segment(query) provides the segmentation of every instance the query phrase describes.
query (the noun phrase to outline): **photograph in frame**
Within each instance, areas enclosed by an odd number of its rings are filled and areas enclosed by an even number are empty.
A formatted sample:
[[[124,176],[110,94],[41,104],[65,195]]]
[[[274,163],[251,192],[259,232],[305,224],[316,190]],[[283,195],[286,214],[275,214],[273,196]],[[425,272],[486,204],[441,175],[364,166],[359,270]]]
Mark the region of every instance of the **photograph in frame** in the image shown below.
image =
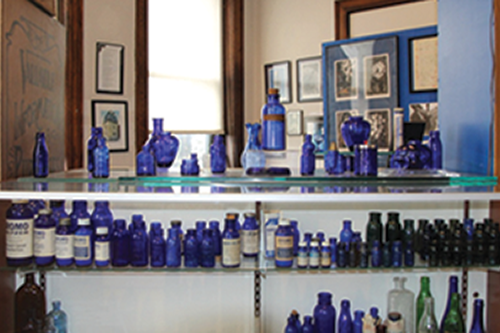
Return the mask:
[[[358,114],[358,110],[353,109],[351,110],[344,110],[338,111],[335,113],[335,117],[336,135],[337,149],[340,151],[348,151],[348,148],[342,136],[341,129],[342,124],[346,121],[352,116],[357,116]]]
[[[391,75],[390,71],[389,54],[380,54],[378,55],[373,55],[364,57],[364,71],[365,75],[364,79],[365,83],[365,98],[368,99],[385,98],[390,97],[391,87],[390,77]]]
[[[438,102],[433,102],[431,103],[415,103],[409,105],[409,122],[416,122],[425,123],[424,136],[428,136],[431,131],[435,131],[439,129],[438,118]]]
[[[127,102],[123,101],[100,101],[94,100],[92,103],[92,127],[102,127],[103,131],[103,135],[106,139],[106,142],[110,152],[124,152],[128,151],[128,115]]]
[[[291,103],[292,101],[291,89],[290,74],[291,68],[290,61],[284,61],[265,65],[266,92],[266,97],[268,92],[269,88],[275,88],[279,89],[280,101],[282,103]]]
[[[298,102],[305,102],[322,101],[322,58],[319,56],[310,58],[298,59],[297,62],[297,98]]]
[[[371,144],[377,145],[379,151],[388,151],[391,149],[392,127],[392,123],[391,121],[392,117],[390,109],[375,109],[366,111],[364,116],[365,120],[369,122],[371,127],[370,136],[368,142]]]
[[[358,98],[358,86],[357,79],[358,75],[357,64],[357,59],[353,58],[348,58],[334,61],[335,79],[335,97],[337,101],[353,100]]]

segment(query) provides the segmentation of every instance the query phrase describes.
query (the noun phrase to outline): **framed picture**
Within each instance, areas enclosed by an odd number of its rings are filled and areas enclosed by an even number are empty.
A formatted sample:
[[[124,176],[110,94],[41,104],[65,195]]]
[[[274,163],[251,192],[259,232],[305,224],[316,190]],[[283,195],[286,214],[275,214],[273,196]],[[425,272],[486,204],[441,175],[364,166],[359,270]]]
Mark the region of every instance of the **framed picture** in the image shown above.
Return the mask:
[[[342,59],[334,61],[334,68],[335,72],[334,76],[335,80],[335,99],[338,101],[352,100],[358,98],[357,67],[357,59]]]
[[[296,63],[297,75],[297,98],[298,102],[307,102],[322,101],[322,82],[321,78],[322,72],[322,58],[319,56],[307,58],[298,59]]]
[[[302,135],[303,133],[303,111],[301,110],[291,110],[286,112],[286,125],[287,135],[291,136],[295,136]]]
[[[438,36],[431,36],[429,37],[415,38],[411,40],[411,92],[436,91],[438,87]]]
[[[291,80],[290,82],[291,74],[291,66],[290,61],[279,62],[265,65],[265,78],[266,96],[269,88],[275,88],[279,89],[280,99],[281,103],[292,103]]]
[[[389,58],[388,54],[383,54],[364,57],[364,70],[365,76],[364,80],[365,86],[365,99],[378,98],[386,98],[390,96],[390,73]]]
[[[99,42],[96,43],[96,93],[123,94],[123,78],[124,46],[122,45]]]
[[[128,151],[128,106],[126,101],[114,101],[92,100],[92,127],[102,127],[104,137],[106,138],[108,147],[111,152],[124,152]]]
[[[366,110],[364,118],[370,123],[371,129],[370,136],[368,142],[371,144],[377,145],[379,151],[388,151],[391,149],[392,137],[392,114],[390,109],[375,109],[373,110]]]
[[[438,130],[438,105],[437,101],[432,103],[414,103],[409,105],[409,118],[410,122],[416,122],[425,123],[424,136],[429,136],[430,131],[434,131]]]
[[[358,115],[358,110],[353,109],[355,110],[345,110],[337,111],[335,115],[335,119],[336,135],[337,149],[340,151],[348,151],[348,149],[347,145],[346,145],[341,133],[341,127],[344,122],[348,120],[351,116],[355,116]]]

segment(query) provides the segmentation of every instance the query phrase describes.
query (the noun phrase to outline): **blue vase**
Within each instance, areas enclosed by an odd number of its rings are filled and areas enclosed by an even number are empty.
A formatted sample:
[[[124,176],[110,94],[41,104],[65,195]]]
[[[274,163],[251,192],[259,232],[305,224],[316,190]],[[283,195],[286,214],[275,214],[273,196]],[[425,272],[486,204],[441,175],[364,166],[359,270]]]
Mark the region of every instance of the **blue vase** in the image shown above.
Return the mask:
[[[210,165],[212,173],[217,174],[225,172],[226,168],[226,149],[223,136],[219,135],[215,135],[213,143],[210,148]]]
[[[130,224],[132,230],[130,230],[131,236],[131,265],[137,267],[145,267],[148,263],[148,237],[146,229],[145,223],[142,219],[142,215],[136,214],[132,216],[132,223]]]
[[[137,154],[136,161],[136,176],[154,176],[156,173],[155,161],[154,156],[150,151],[147,146],[143,146],[142,151]]]
[[[301,175],[314,175],[315,165],[315,155],[314,153],[315,147],[312,141],[312,137],[310,134],[306,134],[304,142],[302,146],[302,151],[300,167],[300,171]]]
[[[168,235],[166,243],[166,263],[167,267],[181,267],[181,240],[179,230],[178,228],[169,228],[168,231]]]
[[[264,150],[284,150],[286,145],[285,128],[285,109],[280,102],[279,89],[270,88],[268,92],[267,104],[265,104],[262,110],[262,146]]]
[[[212,235],[214,247],[214,252],[216,257],[217,257],[221,256],[222,252],[222,238],[219,223],[218,221],[210,221],[209,223],[209,227],[212,231]]]
[[[68,215],[71,220],[71,231],[76,231],[78,218],[89,218],[91,217],[87,209],[87,201],[83,200],[74,200],[72,203],[72,212]],[[65,216],[63,216],[61,214],[60,218]]]
[[[302,328],[302,333],[314,333],[314,328],[312,320],[312,317],[308,315],[304,316],[304,322]]]
[[[169,132],[163,132],[163,118],[153,118],[153,132],[150,138],[146,144],[146,148],[153,152],[155,160],[157,166],[163,168],[169,168],[173,163],[177,154],[179,146],[179,140]]]
[[[97,227],[102,226],[107,227],[110,234],[113,227],[113,216],[111,211],[109,208],[109,201],[98,201],[100,200],[94,202],[94,209],[90,218],[94,232]]]
[[[98,138],[97,143],[97,147],[93,151],[94,167],[91,175],[95,178],[108,178],[109,176],[110,169],[109,154],[109,150],[107,146],[105,137],[101,135]]]
[[[151,225],[149,237],[150,241],[150,253],[151,259],[150,259],[152,267],[164,267],[166,263],[165,257],[166,253],[165,241],[164,236],[164,230],[161,226],[161,223],[157,222],[152,222]]]
[[[74,260],[73,251],[74,253],[73,244],[73,233],[71,229],[71,222],[69,218],[62,218],[58,226],[56,226],[55,245],[56,252],[55,253],[56,260],[56,264],[61,267],[69,266],[73,264]]]
[[[199,167],[198,163],[197,154],[196,153],[192,153],[190,157],[190,159],[184,159],[182,160],[181,169],[181,175],[198,175],[199,173]]]
[[[265,169],[265,155],[262,149],[259,139],[259,132],[262,126],[258,123],[250,124],[252,123],[247,123],[246,126],[248,138],[245,148],[241,156],[241,163],[244,170],[246,171],[250,169]]]
[[[342,300],[341,303],[341,309],[338,320],[338,333],[352,333],[352,319],[350,309],[350,301],[348,300]]]
[[[55,230],[56,226],[55,221],[50,219],[50,210],[46,209],[41,209],[37,217],[34,221],[34,253],[35,261],[36,265],[43,266],[49,265],[53,263],[55,259]]]
[[[36,132],[36,141],[35,146],[33,152],[33,177],[40,178],[47,177],[49,172],[49,155],[48,150],[45,139],[45,134],[42,132]]]
[[[348,147],[352,150],[353,146],[363,144],[367,141],[370,135],[370,124],[368,121],[364,120],[362,116],[352,116],[341,125],[341,133],[345,143],[347,147]]]
[[[352,333],[362,333],[363,331],[363,322],[362,320],[364,316],[364,312],[360,310],[356,310],[354,313],[354,320],[352,326]]]
[[[200,247],[200,259],[201,257],[200,263],[201,267],[210,268],[215,267],[215,252],[213,238],[212,233],[212,229],[204,229],[202,235],[202,239]]]
[[[314,324],[316,333],[329,333],[336,332],[335,327],[336,312],[334,307],[332,305],[332,294],[328,292],[322,292],[318,294],[318,303],[314,309]]]
[[[91,135],[87,142],[87,171],[92,172],[94,168],[94,150],[97,146],[98,137],[103,135],[102,134],[102,128],[100,127],[92,127],[91,130]]]
[[[55,329],[57,333],[66,333],[68,332],[67,325],[67,317],[66,313],[62,310],[61,309],[61,302],[59,301],[53,301],[52,303],[53,307],[52,311],[50,311],[47,315],[46,321],[51,323]]]
[[[195,229],[188,229],[186,235],[185,239],[184,252],[185,253],[184,258],[184,267],[198,267],[199,263],[199,248]]]
[[[130,253],[131,243],[130,234],[126,227],[126,221],[123,219],[118,219],[114,221],[113,231],[111,237],[111,261],[113,266],[117,267],[121,267],[129,265],[130,261]]]

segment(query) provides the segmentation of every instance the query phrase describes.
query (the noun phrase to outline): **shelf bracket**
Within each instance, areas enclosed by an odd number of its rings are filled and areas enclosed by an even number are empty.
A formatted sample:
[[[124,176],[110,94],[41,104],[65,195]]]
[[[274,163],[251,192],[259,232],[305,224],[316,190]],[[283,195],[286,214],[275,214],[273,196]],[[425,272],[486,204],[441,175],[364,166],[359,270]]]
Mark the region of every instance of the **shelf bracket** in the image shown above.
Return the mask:
[[[41,289],[45,292],[46,290],[46,281],[45,272],[44,270],[40,270],[39,275],[39,284]]]
[[[468,293],[468,268],[463,266],[462,271],[462,282],[461,299],[462,316],[466,321],[467,315]]]
[[[255,318],[259,318],[261,313],[261,272],[257,269],[254,273],[254,314]]]

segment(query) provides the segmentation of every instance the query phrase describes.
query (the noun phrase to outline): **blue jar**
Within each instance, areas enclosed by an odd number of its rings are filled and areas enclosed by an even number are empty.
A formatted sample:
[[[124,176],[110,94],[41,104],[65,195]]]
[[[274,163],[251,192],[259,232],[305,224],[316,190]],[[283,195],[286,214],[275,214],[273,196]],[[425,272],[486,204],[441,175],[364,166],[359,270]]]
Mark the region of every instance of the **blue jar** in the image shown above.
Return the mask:
[[[401,241],[394,241],[392,245],[392,249],[391,253],[392,259],[392,267],[401,267],[403,262],[403,254],[402,245]]]
[[[199,247],[196,235],[196,229],[187,229],[185,240],[184,251],[184,267],[198,267],[199,263]]]
[[[51,200],[49,204],[51,212],[51,214],[50,218],[56,226],[58,225],[61,218],[69,217],[65,210],[65,201],[63,200]],[[73,231],[77,229],[75,227],[75,229]]]
[[[102,135],[98,137],[97,143],[97,147],[93,150],[94,164],[94,168],[92,172],[93,178],[108,178],[110,170],[109,161],[109,150],[107,146],[105,137]]]
[[[213,268],[215,265],[215,256],[213,238],[212,233],[212,229],[203,229],[203,235],[202,240],[200,248],[201,266],[207,268]]]
[[[131,241],[130,234],[126,226],[126,221],[123,219],[118,219],[114,221],[113,231],[111,235],[111,257],[112,265],[116,267],[121,267],[126,266],[130,264],[130,257]]]
[[[103,135],[102,134],[102,128],[100,127],[92,127],[91,130],[91,135],[87,142],[87,170],[91,173],[94,169],[94,150],[97,146],[98,137]]]
[[[45,134],[42,132],[36,132],[36,141],[35,146],[33,152],[33,176],[36,178],[40,178],[47,177],[49,173],[49,154],[45,139]]]
[[[107,267],[110,263],[110,241],[109,232],[107,227],[98,227],[96,230],[96,235],[94,244],[95,262],[96,267]]]
[[[294,220],[290,220],[290,224],[294,237],[294,256],[297,256],[298,252],[298,246],[300,239],[300,232],[298,228],[298,221]]]
[[[175,228],[168,229],[168,234],[166,244],[166,261],[167,267],[181,267],[181,241],[180,236],[179,229]]]
[[[315,148],[314,144],[312,141],[312,135],[306,133],[304,142],[302,146],[302,153],[300,159],[300,171],[301,175],[314,175],[315,167],[315,156],[314,152]]]
[[[245,213],[244,215],[245,219],[240,232],[241,236],[242,248],[242,252],[243,256],[248,257],[257,257],[259,250],[259,227],[255,217],[255,213]]]
[[[304,322],[302,328],[302,333],[314,333],[314,328],[312,320],[312,317],[308,315],[304,316]]]
[[[212,173],[217,174],[224,173],[226,169],[226,149],[223,136],[219,135],[215,135],[213,142],[210,148],[210,165]]]
[[[332,236],[329,240],[330,247],[331,263],[331,268],[336,268],[337,266],[337,238],[333,237]]]
[[[266,258],[275,258],[275,233],[278,227],[278,223],[280,214],[279,211],[270,211],[265,213],[266,220],[264,228],[265,238],[265,254]]]
[[[241,245],[239,232],[236,229],[236,216],[232,215],[226,215],[225,226],[222,235],[222,267],[229,268],[234,268],[239,267],[241,262],[240,253]]]
[[[318,295],[318,304],[315,306],[313,314],[314,314],[314,324],[316,333],[331,333],[336,332],[335,327],[336,312],[334,307],[332,305],[332,294],[328,292],[320,292]]]
[[[352,333],[352,320],[350,308],[350,301],[345,299],[341,301],[341,309],[338,320],[338,333]]]
[[[326,241],[322,242],[321,248],[321,252],[320,257],[321,257],[320,262],[322,268],[330,268],[331,266],[331,247],[329,241],[325,240]]]
[[[222,238],[220,229],[218,221],[210,221],[209,223],[209,227],[212,231],[212,235],[214,247],[214,251],[216,258],[221,256],[222,254]]]
[[[69,215],[71,222],[71,229],[73,232],[76,231],[78,218],[89,218],[91,217],[88,211],[87,206],[87,201],[83,200],[74,200],[72,203],[72,211]],[[63,209],[64,214],[60,215],[60,217],[64,217],[65,212],[64,211],[64,206]]]
[[[151,224],[149,237],[150,241],[150,251],[151,259],[150,259],[152,267],[164,267],[166,263],[165,257],[166,253],[165,240],[164,235],[164,231],[162,227],[160,222],[152,222]]]
[[[97,227],[102,226],[106,226],[110,232],[113,228],[113,216],[111,211],[109,208],[109,201],[95,201],[94,205],[94,209],[92,213],[91,218],[92,227],[93,227],[95,231]]]
[[[317,240],[313,239],[310,244],[309,253],[309,268],[315,269],[319,268],[320,264],[320,252],[319,245]]]
[[[306,242],[300,242],[299,245],[297,259],[297,267],[301,269],[304,269],[308,267],[309,263],[309,254],[307,244]]]
[[[73,252],[76,266],[90,266],[92,263],[94,255],[93,256],[94,242],[94,232],[90,224],[90,220],[87,218],[79,218],[78,221],[78,227],[74,235],[74,248]]]
[[[34,229],[34,249],[35,263],[40,266],[44,266],[52,264],[55,260],[55,232],[56,224],[50,218],[50,210],[46,209],[43,209],[39,211],[38,217],[34,221],[35,226]]]
[[[30,265],[33,261],[33,244],[34,216],[33,212],[29,207],[29,200],[12,200],[12,206],[7,210],[6,217],[7,228],[6,235],[6,250],[7,264],[10,266],[25,266]]]
[[[352,227],[352,222],[349,220],[344,220],[343,223],[343,228],[340,233],[340,242],[342,242],[348,244],[352,241],[353,234]]]
[[[293,264],[293,240],[294,236],[291,228],[289,220],[285,219],[280,219],[278,224],[278,228],[275,234],[275,263],[276,267],[291,267]]]
[[[156,175],[156,169],[154,156],[148,146],[143,146],[142,150],[137,154],[136,159],[136,176],[152,176]]]
[[[267,103],[262,110],[262,145],[264,150],[285,150],[286,141],[285,134],[285,109],[281,103],[280,104],[279,90],[271,87],[268,91],[268,96]]]
[[[74,262],[74,237],[73,232],[71,229],[71,223],[70,218],[62,218],[56,228],[55,243],[55,254],[56,264],[61,267],[71,266]]]
[[[143,267],[148,265],[148,237],[145,223],[142,219],[142,215],[134,214],[132,217],[132,223],[130,224],[132,227],[130,232],[131,234],[131,265],[135,267]]]
[[[373,240],[372,244],[371,253],[371,266],[374,267],[380,267],[382,263],[382,251],[380,242],[377,240]]]
[[[365,314],[364,311],[359,310],[355,310],[357,311],[354,311],[354,318],[352,326],[352,333],[363,333],[363,318]]]

